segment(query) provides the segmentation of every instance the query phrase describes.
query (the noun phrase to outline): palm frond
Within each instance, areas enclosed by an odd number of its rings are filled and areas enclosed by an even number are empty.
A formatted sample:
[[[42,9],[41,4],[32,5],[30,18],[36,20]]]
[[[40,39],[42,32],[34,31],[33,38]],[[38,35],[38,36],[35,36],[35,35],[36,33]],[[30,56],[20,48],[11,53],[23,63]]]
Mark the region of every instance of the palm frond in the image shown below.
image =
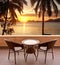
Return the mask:
[[[12,8],[16,9],[21,13],[23,9],[23,7],[11,2],[10,4],[10,8]]]
[[[19,7],[17,9],[21,15],[22,12],[23,14],[23,9]]]
[[[45,13],[46,10],[45,6],[46,8],[46,0],[41,0],[41,7],[42,11],[44,11]]]
[[[19,4],[20,6],[20,3],[27,5],[27,1],[25,0],[11,0],[14,2]]]
[[[9,10],[12,18],[16,17],[17,19],[17,16],[13,8],[11,7],[10,6]]]
[[[55,15],[56,13],[56,17],[58,14],[58,10],[57,6],[54,2],[53,0],[52,1],[53,8]]]
[[[36,14],[37,14],[37,12],[39,8],[40,0],[38,0],[36,5],[34,9]]]
[[[26,0],[22,0],[23,4],[27,5],[27,1]]]
[[[48,16],[51,16],[52,14],[51,6],[51,2],[52,1],[48,0],[46,1],[46,5]]]
[[[17,19],[13,18],[8,22],[11,22],[11,25],[15,25],[16,24],[16,20]]]
[[[34,4],[39,0],[30,0],[32,6],[34,6]]]
[[[13,0],[13,3],[17,4],[21,7],[23,8],[23,4],[24,3],[20,2],[20,0]]]
[[[5,14],[5,13],[8,9],[8,2],[2,3],[4,2],[0,2],[0,14],[3,14],[1,15]]]
[[[9,2],[9,7],[11,7],[15,8],[19,7],[19,5],[13,2]]]
[[[60,0],[54,0],[59,4],[60,4]]]
[[[41,13],[40,10],[38,15],[40,18]]]

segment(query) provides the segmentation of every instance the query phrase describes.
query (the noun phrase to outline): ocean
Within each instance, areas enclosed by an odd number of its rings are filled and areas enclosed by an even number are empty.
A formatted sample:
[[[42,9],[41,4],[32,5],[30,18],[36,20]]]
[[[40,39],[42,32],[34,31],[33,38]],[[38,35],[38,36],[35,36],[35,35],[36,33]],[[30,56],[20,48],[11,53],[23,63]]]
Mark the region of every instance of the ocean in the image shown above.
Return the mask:
[[[14,35],[41,35],[42,33],[42,22],[29,22],[27,23],[18,23],[15,25],[10,26],[13,28],[15,32],[11,34]],[[44,29],[44,30],[46,34],[56,35],[60,35],[60,22],[45,22],[44,26],[45,24]],[[0,25],[0,36],[2,33],[2,27]]]

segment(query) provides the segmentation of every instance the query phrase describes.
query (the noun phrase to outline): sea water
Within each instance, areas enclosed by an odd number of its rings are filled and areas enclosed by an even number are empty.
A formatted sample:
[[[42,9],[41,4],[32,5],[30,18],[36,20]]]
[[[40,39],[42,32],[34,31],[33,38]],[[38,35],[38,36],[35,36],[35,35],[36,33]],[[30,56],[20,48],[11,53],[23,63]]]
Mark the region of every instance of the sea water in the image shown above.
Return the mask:
[[[41,35],[42,33],[42,22],[29,22],[27,23],[18,23],[15,25],[10,26],[13,28],[15,32],[11,34],[14,35]],[[60,22],[45,22],[44,26],[44,30],[45,34],[58,35],[60,35]],[[2,29],[0,25],[0,36],[2,33]]]

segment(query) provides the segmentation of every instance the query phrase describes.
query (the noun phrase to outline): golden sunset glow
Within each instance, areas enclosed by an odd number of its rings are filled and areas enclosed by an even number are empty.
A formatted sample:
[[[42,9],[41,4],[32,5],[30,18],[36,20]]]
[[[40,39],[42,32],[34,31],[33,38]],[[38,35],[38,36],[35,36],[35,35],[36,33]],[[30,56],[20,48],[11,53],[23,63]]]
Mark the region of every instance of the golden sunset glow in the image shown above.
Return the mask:
[[[42,21],[42,17],[34,16],[18,16],[18,21],[23,22],[24,23],[30,21],[28,20],[35,21]],[[45,16],[44,19],[45,17],[45,21],[51,19],[55,19],[55,17],[51,17]],[[59,17],[58,16],[58,18],[59,18]]]
[[[30,19],[28,17],[24,16],[19,16],[18,19],[20,22],[26,22]]]

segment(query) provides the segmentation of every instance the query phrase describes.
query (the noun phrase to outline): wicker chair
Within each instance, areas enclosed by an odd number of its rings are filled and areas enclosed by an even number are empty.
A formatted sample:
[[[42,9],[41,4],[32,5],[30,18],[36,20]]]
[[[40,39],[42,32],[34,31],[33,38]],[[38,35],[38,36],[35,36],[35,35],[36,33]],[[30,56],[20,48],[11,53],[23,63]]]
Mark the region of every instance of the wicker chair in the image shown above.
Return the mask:
[[[42,43],[38,45],[37,53],[37,57],[38,57],[39,51],[40,50],[44,51],[45,55],[45,64],[46,62],[47,52],[50,50],[49,54],[50,53],[52,53],[52,58],[54,59],[53,49],[54,45],[55,44],[57,40],[55,39],[53,40],[51,40],[47,42]]]
[[[19,55],[19,52],[22,48],[23,50],[23,45],[21,44],[19,44],[10,40],[5,39],[5,41],[9,49],[8,60],[10,57],[10,53],[14,52],[12,53],[14,53],[14,57],[15,63],[16,65],[16,51]]]

